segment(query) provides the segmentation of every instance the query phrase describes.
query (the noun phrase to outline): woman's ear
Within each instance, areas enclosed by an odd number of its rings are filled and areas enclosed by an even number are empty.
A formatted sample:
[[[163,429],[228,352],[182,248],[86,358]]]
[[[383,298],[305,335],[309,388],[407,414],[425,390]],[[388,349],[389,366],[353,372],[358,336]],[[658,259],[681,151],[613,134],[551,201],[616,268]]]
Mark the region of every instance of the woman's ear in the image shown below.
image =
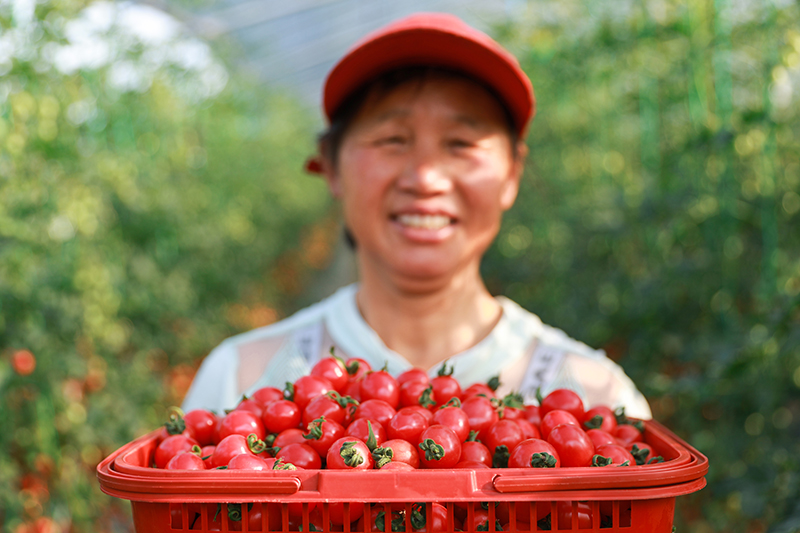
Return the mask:
[[[519,188],[519,184],[523,174],[525,165],[525,161],[528,153],[528,147],[524,142],[520,141],[516,145],[514,156],[512,159],[508,178],[501,192],[501,205],[504,211],[510,209],[513,205],[517,196]]]
[[[336,170],[336,166],[330,157],[326,156],[329,152],[325,143],[321,141],[318,147],[318,154],[313,157],[314,172],[320,175],[326,182],[333,197],[338,199],[341,195],[341,185]]]

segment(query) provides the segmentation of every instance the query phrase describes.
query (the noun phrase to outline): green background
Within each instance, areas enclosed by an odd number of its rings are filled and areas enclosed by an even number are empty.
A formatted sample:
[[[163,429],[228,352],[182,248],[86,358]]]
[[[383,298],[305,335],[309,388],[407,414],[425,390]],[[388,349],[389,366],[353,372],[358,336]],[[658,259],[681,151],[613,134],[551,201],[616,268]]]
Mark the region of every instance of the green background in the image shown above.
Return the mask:
[[[604,349],[623,366],[652,403],[655,417],[708,455],[711,465],[705,490],[679,499],[676,523],[679,532],[800,532],[800,188],[800,8],[792,2],[742,4],[712,1],[635,3],[571,2],[560,18],[532,17],[499,25],[494,34],[517,55],[535,85],[539,111],[529,134],[530,158],[521,194],[483,266],[487,283],[577,339]],[[130,527],[129,504],[101,494],[93,470],[98,461],[120,445],[162,424],[168,406],[179,403],[202,357],[226,336],[278,320],[314,299],[339,244],[338,215],[321,182],[301,173],[318,127],[310,113],[291,98],[232,71],[224,90],[192,95],[201,73],[174,65],[160,65],[148,86],[133,90],[113,89],[107,65],[68,73],[41,65],[51,43],[64,44],[65,22],[79,17],[85,2],[55,2],[37,5],[28,25],[9,5],[0,2],[0,32],[27,30],[14,58],[0,64],[0,425],[0,524],[4,531],[127,531]],[[121,52],[127,61],[145,62],[147,49],[135,43]],[[27,350],[36,360],[36,368],[28,375],[14,364]],[[235,59],[237,50],[229,43],[214,43],[218,56]]]

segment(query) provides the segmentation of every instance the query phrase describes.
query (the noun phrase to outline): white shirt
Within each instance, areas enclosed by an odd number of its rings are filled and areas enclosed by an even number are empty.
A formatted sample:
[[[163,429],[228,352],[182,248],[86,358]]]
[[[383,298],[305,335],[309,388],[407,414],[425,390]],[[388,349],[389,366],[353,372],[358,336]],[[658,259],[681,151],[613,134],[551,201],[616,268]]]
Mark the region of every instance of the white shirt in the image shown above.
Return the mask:
[[[340,358],[357,357],[367,360],[374,369],[387,365],[389,373],[396,375],[412,367],[404,357],[388,348],[362,317],[356,305],[357,283],[340,289],[333,295],[279,322],[229,338],[212,351],[202,364],[185,398],[183,406],[184,411],[200,408],[222,411],[234,407],[242,397],[266,385],[280,388],[306,374],[319,359],[328,355],[332,345]],[[555,388],[570,388],[582,397],[587,407],[604,404],[613,408],[624,406],[628,416],[645,419],[651,418],[650,406],[623,370],[600,350],[595,350],[569,337],[562,331],[543,324],[539,318],[505,297],[496,297],[502,309],[502,316],[489,335],[472,347],[450,358],[447,363],[454,366],[454,376],[464,388],[475,382],[485,382],[493,376],[500,374],[501,387],[497,391],[500,396],[512,391],[521,392],[528,403],[533,401],[536,387],[540,385],[543,396]],[[428,372],[433,378],[439,368],[433,368]]]

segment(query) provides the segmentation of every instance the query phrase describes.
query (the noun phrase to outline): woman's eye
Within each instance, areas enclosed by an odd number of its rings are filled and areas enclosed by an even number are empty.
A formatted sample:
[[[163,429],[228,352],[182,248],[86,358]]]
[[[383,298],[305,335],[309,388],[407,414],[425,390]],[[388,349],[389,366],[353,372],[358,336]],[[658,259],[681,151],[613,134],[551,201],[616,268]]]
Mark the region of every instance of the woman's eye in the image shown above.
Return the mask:
[[[383,145],[394,145],[403,144],[406,142],[406,138],[398,135],[390,136],[379,138],[376,144]]]
[[[455,148],[467,148],[473,146],[473,143],[467,140],[463,139],[453,139],[448,142],[450,147]]]

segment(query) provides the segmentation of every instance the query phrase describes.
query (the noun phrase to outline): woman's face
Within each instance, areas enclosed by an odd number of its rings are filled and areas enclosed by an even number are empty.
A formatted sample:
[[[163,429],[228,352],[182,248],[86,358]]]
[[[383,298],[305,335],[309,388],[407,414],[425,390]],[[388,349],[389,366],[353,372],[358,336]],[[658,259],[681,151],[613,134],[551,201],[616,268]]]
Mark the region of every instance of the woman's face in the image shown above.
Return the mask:
[[[495,98],[479,84],[465,79],[438,77],[419,82],[409,82],[380,97],[369,97],[350,125],[341,143],[337,166],[328,165],[326,174],[332,193],[341,201],[346,224],[357,242],[361,268],[375,268],[377,273],[423,280],[455,273],[464,268],[477,268],[483,254],[498,232],[502,215],[514,202],[522,169],[522,147],[513,146],[503,110]]]

